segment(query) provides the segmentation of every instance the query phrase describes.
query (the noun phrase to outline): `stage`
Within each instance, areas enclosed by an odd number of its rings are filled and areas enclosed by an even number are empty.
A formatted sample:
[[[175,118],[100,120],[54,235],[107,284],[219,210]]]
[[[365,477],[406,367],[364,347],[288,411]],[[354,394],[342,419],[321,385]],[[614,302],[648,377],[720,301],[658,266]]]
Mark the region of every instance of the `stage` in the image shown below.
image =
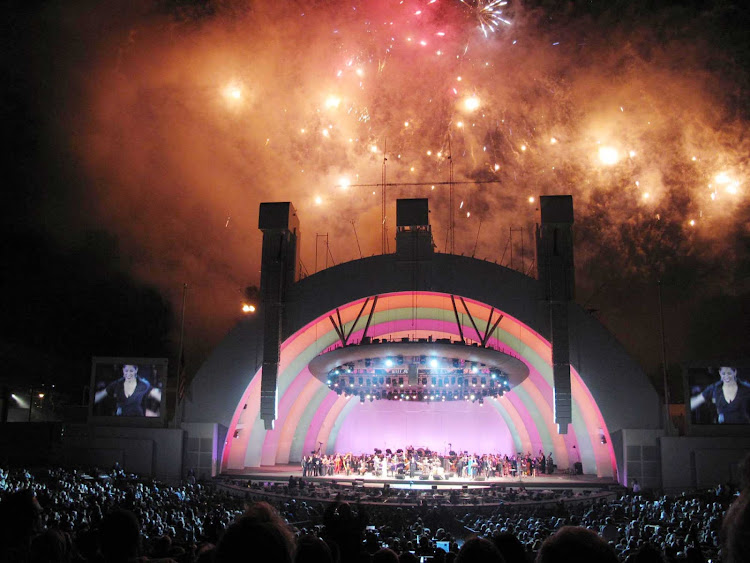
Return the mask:
[[[405,475],[396,477],[384,477],[367,473],[363,475],[351,475],[339,474],[328,476],[302,476],[302,469],[299,464],[255,467],[222,472],[222,476],[234,479],[242,479],[250,481],[270,483],[288,481],[290,477],[312,483],[357,487],[374,487],[383,488],[387,483],[391,488],[424,489],[503,488],[548,489],[597,489],[620,488],[619,482],[611,478],[600,478],[594,475],[578,475],[559,472],[535,476],[478,478],[472,479],[453,477],[436,479]]]

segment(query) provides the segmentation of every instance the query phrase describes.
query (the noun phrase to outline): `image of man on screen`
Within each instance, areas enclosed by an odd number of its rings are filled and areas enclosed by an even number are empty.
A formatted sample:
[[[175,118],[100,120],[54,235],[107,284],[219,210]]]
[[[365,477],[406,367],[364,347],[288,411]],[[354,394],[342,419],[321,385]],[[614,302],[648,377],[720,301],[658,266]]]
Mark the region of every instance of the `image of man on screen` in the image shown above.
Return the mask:
[[[690,402],[691,411],[695,410],[704,404],[713,404],[717,412],[716,422],[720,424],[750,424],[750,384],[737,378],[737,368],[722,365],[719,369],[719,381],[706,386],[701,392],[691,397]]]
[[[126,364],[122,366],[122,377],[110,383],[103,389],[95,392],[94,403],[98,404],[108,397],[115,402],[115,416],[137,416],[159,417],[159,407],[161,400],[161,390],[151,385],[148,380],[138,376],[138,365]]]

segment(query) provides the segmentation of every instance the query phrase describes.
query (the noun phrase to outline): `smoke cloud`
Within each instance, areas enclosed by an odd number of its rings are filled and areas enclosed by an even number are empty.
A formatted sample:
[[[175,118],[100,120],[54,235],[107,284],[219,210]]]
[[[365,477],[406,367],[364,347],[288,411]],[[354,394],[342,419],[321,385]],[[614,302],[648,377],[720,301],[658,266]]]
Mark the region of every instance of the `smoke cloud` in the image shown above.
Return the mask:
[[[573,194],[575,204],[578,301],[601,312],[602,318],[641,359],[654,360],[655,280],[664,279],[668,302],[692,302],[698,290],[707,294],[739,292],[737,266],[747,259],[747,209],[748,139],[740,99],[747,77],[712,33],[717,15],[669,7],[643,14],[635,3],[627,13],[585,11],[570,4],[508,4],[495,31],[484,35],[477,4],[450,0],[378,1],[349,2],[238,2],[203,4],[127,3],[59,8],[55,45],[61,50],[52,75],[60,91],[54,119],[62,152],[73,161],[81,184],[75,203],[86,226],[103,227],[116,235],[136,277],[161,288],[177,307],[183,282],[189,284],[188,329],[194,345],[211,344],[238,316],[243,287],[259,281],[260,236],[256,214],[261,201],[293,201],[302,221],[302,260],[306,271],[380,252],[381,186],[384,171],[389,185],[386,219],[390,252],[393,248],[396,197],[429,197],[434,237],[439,252],[448,250],[450,168],[454,183],[455,251],[534,273],[533,233],[539,194]],[[316,235],[329,234],[330,254]],[[673,331],[685,320],[675,311]]]

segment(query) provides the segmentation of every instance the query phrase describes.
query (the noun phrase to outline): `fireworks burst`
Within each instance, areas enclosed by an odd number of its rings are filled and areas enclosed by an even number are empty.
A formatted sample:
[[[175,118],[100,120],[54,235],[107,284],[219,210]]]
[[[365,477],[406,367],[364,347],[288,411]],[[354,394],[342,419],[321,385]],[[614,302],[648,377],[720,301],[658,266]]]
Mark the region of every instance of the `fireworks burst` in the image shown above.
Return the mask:
[[[508,4],[507,0],[460,0],[462,4],[468,7],[476,19],[486,38],[490,33],[494,33],[502,24],[511,26],[511,22],[503,14],[503,10]]]

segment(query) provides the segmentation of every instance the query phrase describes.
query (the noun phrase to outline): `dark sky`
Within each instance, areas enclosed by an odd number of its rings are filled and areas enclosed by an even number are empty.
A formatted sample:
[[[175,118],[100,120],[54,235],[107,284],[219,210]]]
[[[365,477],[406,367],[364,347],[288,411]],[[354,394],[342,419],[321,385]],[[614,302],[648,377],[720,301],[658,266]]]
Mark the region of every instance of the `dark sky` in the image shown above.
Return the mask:
[[[456,184],[456,251],[508,264],[512,244],[515,268],[533,269],[532,236],[538,195],[572,193],[576,211],[577,300],[599,318],[649,372],[657,373],[660,360],[656,281],[662,281],[669,362],[748,357],[750,240],[748,164],[749,9],[741,2],[510,2],[494,32],[483,35],[480,24],[494,24],[473,5],[449,0],[331,2],[73,2],[6,2],[2,52],[2,103],[6,174],[2,192],[2,326],[0,350],[8,380],[58,380],[73,389],[87,383],[91,355],[175,356],[182,285],[189,284],[186,322],[188,371],[193,371],[238,318],[243,288],[259,282],[257,212],[260,201],[292,200],[298,208],[303,230],[302,260],[309,274],[315,270],[316,233],[329,233],[335,262],[359,258],[355,229],[364,256],[380,252],[380,194],[378,188],[356,186],[380,182],[384,150],[389,182],[446,182],[451,154]],[[391,190],[388,215],[393,215],[396,197],[429,197],[436,245],[446,250],[447,190],[405,185]]]

